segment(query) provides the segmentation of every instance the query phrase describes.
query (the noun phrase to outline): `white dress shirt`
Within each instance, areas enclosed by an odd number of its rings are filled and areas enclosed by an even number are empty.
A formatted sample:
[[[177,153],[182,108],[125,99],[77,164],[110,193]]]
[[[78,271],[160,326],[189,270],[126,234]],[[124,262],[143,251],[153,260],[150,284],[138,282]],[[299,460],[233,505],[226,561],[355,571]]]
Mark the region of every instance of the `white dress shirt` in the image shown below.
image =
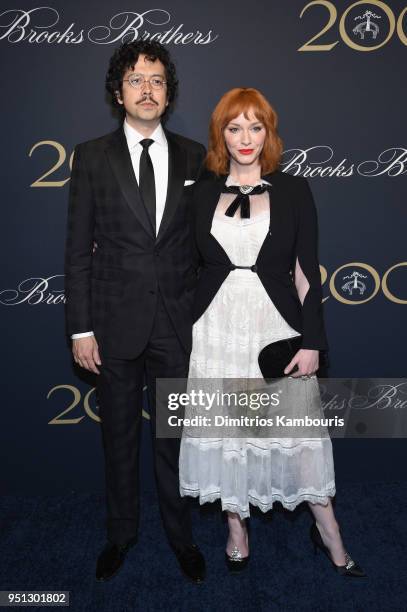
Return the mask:
[[[154,170],[156,199],[156,233],[158,233],[164,210],[166,200],[168,183],[168,143],[162,127],[160,123],[149,138],[154,141],[148,149]],[[134,172],[138,183],[139,183],[139,173],[140,159],[143,148],[140,141],[146,138],[132,127],[124,120],[124,130],[130,154]]]
[[[162,219],[166,200],[168,184],[168,143],[162,127],[160,123],[149,138],[154,141],[148,149],[154,170],[156,201],[156,233],[158,234],[159,229]],[[139,184],[139,173],[140,159],[143,148],[140,143],[145,137],[136,130],[125,120],[123,126],[134,172],[137,181]],[[94,335],[92,331],[72,335],[71,338],[75,339]]]

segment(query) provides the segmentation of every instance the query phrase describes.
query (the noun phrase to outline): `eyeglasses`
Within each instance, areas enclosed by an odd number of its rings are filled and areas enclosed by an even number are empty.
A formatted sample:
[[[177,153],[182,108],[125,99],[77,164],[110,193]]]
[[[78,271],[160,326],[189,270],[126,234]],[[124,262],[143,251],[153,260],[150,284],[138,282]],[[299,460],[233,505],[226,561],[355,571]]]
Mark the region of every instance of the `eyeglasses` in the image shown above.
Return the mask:
[[[141,75],[136,74],[131,76],[127,79],[123,79],[123,81],[127,81],[133,88],[137,89],[141,89],[145,83],[149,83],[152,89],[158,90],[162,89],[166,81],[162,77],[158,76],[154,76],[149,79],[146,79]]]

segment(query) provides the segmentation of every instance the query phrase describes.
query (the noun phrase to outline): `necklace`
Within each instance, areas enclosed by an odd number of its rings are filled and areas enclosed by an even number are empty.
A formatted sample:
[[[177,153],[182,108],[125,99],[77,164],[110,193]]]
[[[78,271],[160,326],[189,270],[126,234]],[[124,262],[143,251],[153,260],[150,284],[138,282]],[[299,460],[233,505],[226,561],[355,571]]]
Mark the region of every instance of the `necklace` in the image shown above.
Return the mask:
[[[248,194],[252,192],[254,188],[254,186],[248,185],[240,185],[239,188],[240,192],[245,195]]]

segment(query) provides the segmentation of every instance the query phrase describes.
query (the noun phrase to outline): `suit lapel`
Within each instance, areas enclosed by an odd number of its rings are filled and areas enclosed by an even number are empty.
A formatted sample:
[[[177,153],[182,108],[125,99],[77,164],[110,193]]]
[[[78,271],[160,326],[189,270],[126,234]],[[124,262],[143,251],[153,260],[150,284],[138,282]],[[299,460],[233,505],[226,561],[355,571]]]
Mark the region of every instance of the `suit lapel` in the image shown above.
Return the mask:
[[[146,231],[154,237],[154,232],[147,212],[140,196],[138,184],[135,176],[127,143],[123,128],[122,127],[113,134],[110,142],[106,149],[106,151],[112,170],[115,175],[124,197],[130,209],[136,216]]]
[[[170,224],[177,207],[181,199],[184,186],[184,182],[186,175],[186,159],[184,151],[176,141],[170,132],[165,131],[168,145],[168,181],[167,194],[165,206],[157,237],[157,242],[159,242]]]

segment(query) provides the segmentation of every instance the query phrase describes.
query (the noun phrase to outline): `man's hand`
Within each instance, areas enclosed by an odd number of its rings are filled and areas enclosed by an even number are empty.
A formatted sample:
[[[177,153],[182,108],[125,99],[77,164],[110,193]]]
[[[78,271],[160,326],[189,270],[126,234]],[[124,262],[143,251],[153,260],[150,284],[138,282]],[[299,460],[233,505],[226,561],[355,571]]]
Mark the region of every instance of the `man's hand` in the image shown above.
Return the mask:
[[[319,350],[304,349],[300,349],[296,354],[291,361],[284,370],[284,374],[289,374],[289,373],[297,363],[299,369],[290,376],[294,377],[309,376],[313,374],[318,370],[319,364]]]
[[[100,372],[96,366],[101,364],[98,347],[98,345],[94,336],[90,336],[81,338],[72,340],[72,349],[74,361],[83,368],[84,368],[99,375]]]

